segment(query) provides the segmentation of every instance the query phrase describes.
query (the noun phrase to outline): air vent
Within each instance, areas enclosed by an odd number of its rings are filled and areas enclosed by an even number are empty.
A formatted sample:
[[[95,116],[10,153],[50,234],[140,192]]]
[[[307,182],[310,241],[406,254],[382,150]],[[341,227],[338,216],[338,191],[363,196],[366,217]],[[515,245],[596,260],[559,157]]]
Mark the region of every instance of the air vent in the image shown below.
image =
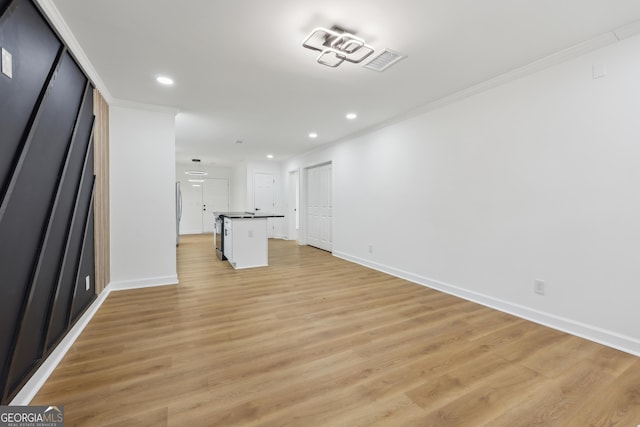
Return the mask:
[[[370,69],[381,72],[387,69],[392,65],[405,58],[407,56],[398,52],[388,49],[384,49],[384,50],[363,66]]]

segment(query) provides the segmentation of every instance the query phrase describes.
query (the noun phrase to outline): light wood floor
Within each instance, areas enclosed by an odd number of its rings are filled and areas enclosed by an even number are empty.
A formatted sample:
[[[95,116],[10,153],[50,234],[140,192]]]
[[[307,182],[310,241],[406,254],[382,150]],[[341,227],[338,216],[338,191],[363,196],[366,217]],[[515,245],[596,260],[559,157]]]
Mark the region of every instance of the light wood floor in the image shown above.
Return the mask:
[[[180,285],[112,293],[32,403],[65,405],[66,426],[298,426],[302,427],[411,426],[563,426],[615,426],[634,427],[640,423],[640,359],[605,347],[337,259],[326,252],[284,241],[270,241],[270,267],[237,271],[214,258],[211,236],[187,236],[181,240],[178,263]]]

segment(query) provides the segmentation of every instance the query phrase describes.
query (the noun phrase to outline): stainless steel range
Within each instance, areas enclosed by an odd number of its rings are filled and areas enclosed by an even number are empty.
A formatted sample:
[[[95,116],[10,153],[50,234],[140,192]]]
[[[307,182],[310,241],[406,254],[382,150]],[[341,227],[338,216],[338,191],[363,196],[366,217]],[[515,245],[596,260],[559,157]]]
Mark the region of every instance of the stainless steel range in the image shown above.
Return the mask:
[[[224,255],[224,216],[221,214],[215,216],[214,239],[215,248],[216,256],[221,260],[226,260],[226,257]]]

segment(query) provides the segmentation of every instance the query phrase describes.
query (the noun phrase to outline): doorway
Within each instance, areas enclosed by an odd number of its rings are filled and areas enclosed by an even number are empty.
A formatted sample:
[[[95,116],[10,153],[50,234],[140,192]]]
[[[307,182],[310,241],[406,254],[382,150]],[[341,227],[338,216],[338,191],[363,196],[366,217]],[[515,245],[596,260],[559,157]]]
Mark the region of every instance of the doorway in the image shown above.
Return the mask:
[[[212,233],[215,219],[213,213],[216,212],[225,212],[229,211],[229,180],[220,178],[203,178],[199,179],[185,180],[181,182],[182,202],[182,215],[179,226],[180,234],[191,234]]]
[[[228,180],[215,178],[205,178],[202,188],[202,233],[213,233],[215,224],[215,212],[229,212],[229,185]]]
[[[289,219],[288,224],[289,229],[288,236],[289,240],[299,240],[300,218],[300,185],[299,172],[297,170],[289,172],[289,193],[288,197],[289,203],[289,210],[288,215]]]
[[[273,175],[269,173],[254,173],[254,183],[253,187],[254,191],[254,210],[256,214],[267,215],[272,215],[275,211],[275,201],[274,192],[275,180]],[[276,218],[267,218],[267,224],[268,238],[274,238],[275,232]]]
[[[274,208],[274,180],[273,175],[266,173],[255,173],[254,178],[254,208],[256,213],[263,214],[273,214]]]
[[[332,215],[333,211],[332,206],[332,163],[328,163],[306,169],[306,187],[307,191],[306,204],[306,244],[332,252],[332,236],[333,232]]]

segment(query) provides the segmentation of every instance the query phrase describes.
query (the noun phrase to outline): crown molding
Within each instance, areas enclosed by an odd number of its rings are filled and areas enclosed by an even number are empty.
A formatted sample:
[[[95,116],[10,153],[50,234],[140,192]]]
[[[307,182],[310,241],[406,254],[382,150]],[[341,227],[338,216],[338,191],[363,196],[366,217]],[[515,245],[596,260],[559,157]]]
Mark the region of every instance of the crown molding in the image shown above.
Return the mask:
[[[640,21],[636,21],[631,23],[617,28],[613,32],[619,40],[622,40],[631,37],[640,33]]]
[[[175,107],[162,106],[153,104],[148,104],[132,101],[115,98],[113,97],[109,107],[117,107],[133,109],[144,110],[154,112],[171,114],[175,116],[181,111]]]
[[[403,112],[387,120],[372,126],[347,135],[318,148],[324,148],[368,134],[392,125],[443,107],[456,102],[527,76],[604,47],[608,46],[635,35],[640,34],[640,21],[636,21],[572,46],[510,71],[447,96]]]

